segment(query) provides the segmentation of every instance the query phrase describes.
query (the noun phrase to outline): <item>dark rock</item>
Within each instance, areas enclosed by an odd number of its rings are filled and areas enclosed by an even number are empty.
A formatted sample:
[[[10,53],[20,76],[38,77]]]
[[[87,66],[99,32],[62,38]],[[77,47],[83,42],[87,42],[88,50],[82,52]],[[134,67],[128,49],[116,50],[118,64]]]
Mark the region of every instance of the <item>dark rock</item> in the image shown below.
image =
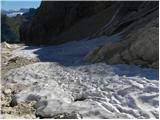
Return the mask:
[[[40,96],[31,94],[27,97],[28,102],[29,101],[38,101],[42,98]]]
[[[87,99],[83,96],[80,97],[73,100],[76,102],[77,101],[83,101]]]
[[[37,117],[41,119],[51,118],[56,119],[82,119],[83,118],[82,115],[78,114],[80,113],[75,112],[67,113],[68,112],[64,112],[62,113],[56,114],[52,116],[43,116],[36,114],[36,118]]]
[[[17,98],[15,95],[12,95],[11,98],[10,106],[13,107],[18,105]]]
[[[54,119],[82,119],[82,116],[79,114],[75,112],[71,112],[73,113],[61,113],[53,116]]]

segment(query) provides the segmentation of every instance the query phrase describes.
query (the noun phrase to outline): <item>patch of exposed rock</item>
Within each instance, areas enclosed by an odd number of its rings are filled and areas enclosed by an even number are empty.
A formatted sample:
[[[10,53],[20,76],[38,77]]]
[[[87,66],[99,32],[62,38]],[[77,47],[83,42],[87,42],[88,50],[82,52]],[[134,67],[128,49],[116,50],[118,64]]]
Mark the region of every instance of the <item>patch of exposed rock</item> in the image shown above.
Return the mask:
[[[13,57],[15,58],[11,58],[7,61],[6,62],[6,63],[2,65],[2,74],[4,74],[8,72],[10,70],[16,68],[18,68],[25,65],[32,64],[40,61],[38,60],[40,59],[33,58],[35,59],[29,59],[21,57]]]
[[[15,94],[19,93],[21,91],[26,88],[26,86],[22,84],[17,84],[13,86],[6,86],[2,85],[1,88],[1,114],[2,112],[1,118],[36,118],[35,114],[34,113],[34,108],[32,107],[34,103],[32,102],[24,102],[18,103]],[[2,43],[1,44],[1,75],[2,81],[0,82],[3,82],[3,78],[4,76],[9,70],[17,68],[25,65],[30,64],[37,62],[39,61],[35,59],[30,59],[19,57],[17,57],[11,58],[12,54],[12,51],[24,45],[22,44],[9,44],[5,42],[4,42]]]
[[[32,119],[36,118],[35,113],[34,107],[33,107],[35,103],[33,102],[31,102],[27,101],[18,103],[17,100],[16,96],[14,95],[16,94],[23,90],[26,86],[25,86],[21,84],[17,84],[13,86],[2,86],[1,91],[2,91],[1,96],[1,118],[5,119],[8,118],[6,119],[13,118],[28,118]]]
[[[23,46],[23,44],[9,44],[5,42],[1,43],[1,74],[2,76],[0,77],[3,77],[5,73],[6,73],[10,70],[16,68],[26,65],[36,63],[34,62],[39,62],[39,59],[33,58],[35,59],[29,59],[22,57],[13,57],[12,59],[12,51]]]

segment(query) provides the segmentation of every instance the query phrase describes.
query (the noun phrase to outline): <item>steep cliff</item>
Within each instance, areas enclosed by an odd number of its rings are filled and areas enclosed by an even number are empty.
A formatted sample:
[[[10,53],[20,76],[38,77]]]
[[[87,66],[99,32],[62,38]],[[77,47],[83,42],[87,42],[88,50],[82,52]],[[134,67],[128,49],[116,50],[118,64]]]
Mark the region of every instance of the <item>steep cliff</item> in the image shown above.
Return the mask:
[[[94,26],[101,26],[98,24],[102,24],[102,20],[104,25],[105,23],[108,18],[104,19],[102,14],[97,18],[92,19],[90,20],[86,20],[89,19],[94,15],[99,13],[110,6],[116,3],[112,2],[72,2],[74,1],[66,2],[49,1],[47,2],[42,2],[40,6],[38,11],[34,17],[33,20],[28,26],[27,30],[23,32],[21,36],[23,36],[23,41],[25,41],[31,43],[51,43],[55,44],[56,43],[60,43],[71,40],[76,39],[81,39],[82,37],[90,35],[89,33],[94,33],[98,29]],[[95,21],[101,21],[99,22],[95,23],[97,22]],[[105,17],[107,16],[109,15],[105,15]],[[112,12],[111,10],[112,14],[114,11]],[[111,13],[110,16],[112,15]],[[73,27],[75,28],[70,28]],[[75,29],[76,26],[76,31]],[[91,29],[93,28],[94,30]],[[94,32],[89,32],[92,31]]]

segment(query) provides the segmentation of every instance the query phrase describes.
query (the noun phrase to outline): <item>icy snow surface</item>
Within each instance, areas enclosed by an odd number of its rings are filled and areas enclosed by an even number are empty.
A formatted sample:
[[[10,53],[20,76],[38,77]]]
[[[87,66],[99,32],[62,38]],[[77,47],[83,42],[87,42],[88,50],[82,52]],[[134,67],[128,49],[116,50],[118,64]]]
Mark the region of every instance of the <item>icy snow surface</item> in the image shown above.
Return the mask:
[[[26,46],[16,50],[13,53],[13,57],[18,56],[28,57],[32,58],[37,57],[46,62],[41,62],[30,65],[24,66],[10,71],[6,74],[5,81],[7,82],[2,84],[16,85],[14,84],[22,84],[26,86],[21,92],[17,94],[18,101],[34,100],[37,101],[36,108],[36,113],[41,116],[46,117],[51,117],[59,113],[76,111],[84,117],[82,118],[158,118],[159,114],[158,110],[159,104],[158,96],[159,96],[158,74],[158,70],[146,68],[141,68],[137,66],[131,65],[108,65],[104,63],[88,64],[83,64],[83,59],[82,59],[87,52],[97,46],[106,42],[110,42],[108,38],[103,37],[99,39],[102,39],[101,43],[98,42],[98,38],[90,41],[84,41],[70,42],[62,45],[52,46],[39,46],[39,48],[36,46],[30,47]],[[113,40],[117,41],[118,37],[114,35]],[[57,62],[50,62],[55,61]]]

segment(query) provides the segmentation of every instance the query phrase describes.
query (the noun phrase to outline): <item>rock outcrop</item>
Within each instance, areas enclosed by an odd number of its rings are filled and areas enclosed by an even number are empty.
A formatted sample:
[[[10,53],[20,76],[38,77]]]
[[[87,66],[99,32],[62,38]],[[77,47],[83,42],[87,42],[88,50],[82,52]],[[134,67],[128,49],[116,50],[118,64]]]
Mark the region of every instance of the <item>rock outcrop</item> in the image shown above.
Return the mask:
[[[93,62],[105,61],[110,64],[121,64],[125,63],[130,64],[136,64],[142,66],[156,68],[160,67],[159,66],[158,60],[159,62],[159,55],[158,51],[159,47],[159,27],[158,8],[158,4],[155,2],[145,2],[139,6],[138,7],[136,12],[133,12],[125,16],[121,17],[122,18],[118,20],[120,21],[113,20],[112,23],[96,34],[99,35],[110,35],[115,34],[118,32],[122,32],[121,36],[122,36],[121,41],[116,43],[111,44],[107,44],[92,51],[86,56],[86,59]],[[123,10],[126,11],[127,7]]]

